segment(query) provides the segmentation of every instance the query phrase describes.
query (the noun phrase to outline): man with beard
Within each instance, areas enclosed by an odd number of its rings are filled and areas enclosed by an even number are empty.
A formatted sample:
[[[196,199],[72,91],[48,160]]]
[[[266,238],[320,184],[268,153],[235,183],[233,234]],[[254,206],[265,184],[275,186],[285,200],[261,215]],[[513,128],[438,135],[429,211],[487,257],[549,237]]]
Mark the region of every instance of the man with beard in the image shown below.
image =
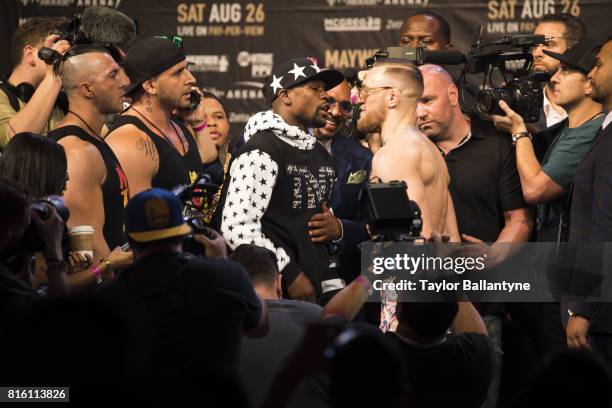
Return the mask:
[[[336,165],[337,181],[333,188],[329,203],[323,207],[322,212],[313,216],[309,223],[309,233],[313,242],[323,242],[329,244],[332,251],[339,250],[337,258],[340,277],[348,282],[353,280],[360,269],[360,256],[357,244],[369,239],[365,225],[362,220],[358,205],[358,195],[363,186],[369,179],[371,168],[372,152],[355,141],[345,136],[344,132],[347,127],[347,120],[351,119],[353,108],[350,99],[350,86],[346,80],[328,91],[328,95],[334,99],[329,111],[329,116],[324,127],[315,129],[314,133],[318,141],[332,156]]]
[[[558,60],[544,53],[544,50],[560,54],[572,47],[578,42],[586,31],[584,24],[578,17],[565,13],[558,13],[544,16],[533,33],[546,36],[546,42],[533,48],[532,51],[534,71],[545,72],[549,75],[549,79],[544,88],[544,99],[543,110],[540,116],[540,121],[533,126],[539,131],[560,122],[568,116],[564,109],[556,104],[553,92],[554,85],[550,80],[558,69],[560,64]]]
[[[420,207],[422,220],[422,235],[429,240],[433,232],[441,232],[450,237],[451,241],[456,242],[460,240],[452,201],[448,188],[450,179],[444,159],[436,147],[416,126],[416,108],[424,87],[422,74],[416,66],[403,60],[387,59],[374,65],[372,69],[366,72],[359,93],[361,112],[357,125],[360,132],[367,133],[377,132],[381,133],[382,147],[374,155],[372,163],[372,178],[382,182],[398,180],[406,182],[408,196]],[[382,303],[380,327],[383,331],[394,331],[397,325],[395,313],[395,301],[390,299],[391,292],[382,292]]]
[[[381,132],[383,146],[374,156],[372,164],[372,178],[385,182],[401,179],[407,183],[409,198],[417,203],[420,208],[423,221],[422,235],[429,239],[433,230],[450,236],[452,241],[459,242],[459,237],[453,204],[448,189],[450,179],[446,165],[436,146],[416,127],[416,107],[423,91],[423,78],[421,72],[413,65],[401,60],[388,59],[384,61],[376,63],[373,69],[367,71],[359,92],[359,102],[362,103],[360,117],[357,124],[359,131],[364,133]]]
[[[178,185],[192,183],[203,168],[202,163],[211,162],[216,156],[216,150],[210,139],[202,136],[206,125],[198,111],[188,117],[188,126],[172,117],[175,111],[187,109],[190,104],[190,92],[195,84],[195,79],[187,67],[186,57],[182,50],[167,39],[159,38],[145,38],[131,47],[125,59],[124,67],[132,83],[125,90],[132,99],[132,104],[127,111],[113,121],[107,140],[125,171],[132,195],[152,187],[157,187],[170,190]]]
[[[123,210],[129,198],[129,190],[124,172],[115,155],[100,135],[107,115],[121,111],[125,90],[130,81],[106,48],[90,45],[81,45],[71,49],[65,56],[65,60],[58,66],[63,86],[69,99],[70,109],[65,118],[48,136],[64,146],[70,178],[64,197],[70,212],[69,227],[88,225],[94,226],[94,265],[99,265],[97,271],[102,267],[106,273],[113,269],[131,264],[131,255],[122,253],[119,247],[126,242],[123,232]],[[111,248],[116,248],[110,257],[109,253]]]
[[[296,58],[284,62],[276,67],[264,87],[264,94],[273,111],[260,112],[249,119],[245,129],[245,143],[236,153],[230,168],[230,181],[227,186],[221,231],[232,249],[242,244],[252,244],[267,248],[275,253],[283,279],[283,287],[290,298],[313,301],[320,295],[343,286],[339,278],[328,276],[329,255],[325,243],[312,243],[307,231],[309,221],[329,199],[336,176],[332,158],[309,132],[309,128],[324,127],[329,116],[327,91],[340,83],[344,79],[341,73],[331,70],[321,71],[314,59]]]

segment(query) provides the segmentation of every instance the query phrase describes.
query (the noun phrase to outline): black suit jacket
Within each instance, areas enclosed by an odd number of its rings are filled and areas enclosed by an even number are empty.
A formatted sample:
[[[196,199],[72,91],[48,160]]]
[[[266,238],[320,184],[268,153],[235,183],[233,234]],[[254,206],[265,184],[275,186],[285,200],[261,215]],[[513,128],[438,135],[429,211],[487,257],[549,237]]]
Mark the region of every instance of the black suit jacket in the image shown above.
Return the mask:
[[[337,180],[332,192],[329,205],[333,209],[335,216],[341,220],[343,227],[343,238],[338,256],[340,263],[340,276],[348,282],[359,275],[360,261],[360,253],[356,245],[369,239],[359,206],[358,199],[359,192],[368,181],[370,177],[372,157],[371,151],[353,140],[338,134],[332,141],[331,151],[336,165]],[[359,184],[352,181],[363,178]]]
[[[603,242],[612,242],[612,125],[609,125],[597,135],[590,150],[578,167],[574,176],[569,240],[575,253],[574,272],[572,283],[573,294],[585,296],[605,296],[607,276],[610,272],[602,268],[611,261],[606,259]],[[612,304],[595,302],[569,302],[562,305],[562,313],[566,314],[568,309],[591,320],[590,332],[612,334]]]

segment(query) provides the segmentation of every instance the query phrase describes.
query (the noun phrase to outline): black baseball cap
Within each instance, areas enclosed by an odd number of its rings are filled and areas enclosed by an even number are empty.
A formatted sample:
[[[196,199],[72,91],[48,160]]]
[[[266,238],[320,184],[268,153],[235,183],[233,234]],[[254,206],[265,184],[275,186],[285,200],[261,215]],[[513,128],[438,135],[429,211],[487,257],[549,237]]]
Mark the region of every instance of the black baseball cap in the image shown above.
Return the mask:
[[[143,82],[159,74],[187,58],[181,49],[175,45],[169,39],[148,37],[135,42],[130,48],[124,60],[124,69],[129,78],[131,83],[126,89],[126,94],[130,93]]]
[[[589,73],[596,63],[596,44],[591,39],[583,38],[575,45],[561,54],[545,50],[542,50],[545,54],[577,69],[586,75]]]
[[[341,72],[335,70],[319,68],[315,58],[294,58],[283,62],[274,68],[272,75],[266,78],[263,91],[266,100],[270,103],[275,99],[281,89],[288,89],[311,81],[320,80],[325,84],[325,89],[328,90],[340,84],[345,79]]]

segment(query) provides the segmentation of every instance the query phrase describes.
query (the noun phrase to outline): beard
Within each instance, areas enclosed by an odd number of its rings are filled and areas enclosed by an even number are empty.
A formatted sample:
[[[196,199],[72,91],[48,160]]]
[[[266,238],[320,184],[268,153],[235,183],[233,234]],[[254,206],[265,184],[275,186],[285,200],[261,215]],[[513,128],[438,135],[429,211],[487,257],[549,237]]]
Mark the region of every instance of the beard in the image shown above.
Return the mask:
[[[381,123],[370,117],[371,116],[365,115],[361,115],[357,123],[357,127],[358,131],[365,134],[372,133],[379,133],[381,130]]]

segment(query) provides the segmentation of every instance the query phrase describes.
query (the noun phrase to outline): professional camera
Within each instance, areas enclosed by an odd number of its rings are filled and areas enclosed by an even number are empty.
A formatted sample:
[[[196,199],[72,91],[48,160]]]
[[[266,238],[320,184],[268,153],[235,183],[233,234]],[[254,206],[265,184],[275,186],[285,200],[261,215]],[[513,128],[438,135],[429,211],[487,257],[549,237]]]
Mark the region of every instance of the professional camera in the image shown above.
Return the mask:
[[[69,209],[65,205],[62,197],[55,195],[49,195],[37,200],[31,204],[30,208],[38,213],[39,216],[44,220],[48,219],[50,215],[49,205],[55,208],[58,214],[63,220],[66,223],[70,215]],[[20,240],[17,252],[39,252],[44,251],[45,247],[44,243],[39,237],[37,228],[33,219]],[[67,245],[67,234],[64,232],[63,243]],[[66,248],[68,246],[62,245]]]
[[[212,203],[214,196],[220,187],[216,184],[212,183],[210,174],[200,173],[195,181],[190,184],[180,185],[174,188],[172,192],[183,204],[183,214],[185,221],[192,229],[192,234],[201,234],[213,239],[206,228],[207,226],[201,209],[206,209]],[[183,242],[183,251],[199,255],[205,255],[203,246],[190,236]]]
[[[498,105],[499,101],[503,100],[528,123],[538,121],[540,109],[543,103],[543,91],[541,83],[548,79],[547,73],[531,72],[533,58],[529,49],[540,44],[544,44],[546,40],[545,35],[520,35],[503,38],[484,44],[482,26],[480,26],[478,34],[469,51],[465,54],[455,50],[430,51],[424,48],[392,47],[378,51],[371,57],[366,60],[366,65],[369,70],[377,61],[388,59],[401,59],[410,61],[418,65],[429,63],[445,65],[465,65],[457,83],[462,101],[462,106],[468,113],[503,114]],[[480,89],[474,90],[467,84],[466,75],[476,75],[485,74]],[[474,106],[468,106],[465,95],[472,95],[475,101]],[[495,72],[502,76],[498,85],[492,82]]]
[[[369,183],[360,191],[359,198],[366,224],[369,226],[371,233],[379,236],[380,241],[410,242],[420,238],[423,224],[420,207],[414,202],[410,200],[406,191],[408,185],[403,181],[392,181],[388,183]]]

